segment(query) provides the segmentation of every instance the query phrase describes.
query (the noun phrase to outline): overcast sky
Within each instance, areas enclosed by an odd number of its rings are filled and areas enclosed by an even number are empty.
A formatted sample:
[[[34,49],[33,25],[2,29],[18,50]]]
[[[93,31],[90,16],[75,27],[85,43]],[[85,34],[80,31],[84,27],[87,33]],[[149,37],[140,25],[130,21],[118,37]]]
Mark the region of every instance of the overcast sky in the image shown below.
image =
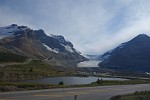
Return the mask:
[[[108,50],[112,49],[121,43],[129,40],[135,36],[144,33],[150,35],[150,0],[0,0],[0,26],[5,26],[14,23],[19,25],[23,25],[28,26],[34,29],[41,29],[45,30],[45,32],[49,34],[62,35],[67,39],[73,43],[75,48],[79,50],[83,54],[101,54]]]

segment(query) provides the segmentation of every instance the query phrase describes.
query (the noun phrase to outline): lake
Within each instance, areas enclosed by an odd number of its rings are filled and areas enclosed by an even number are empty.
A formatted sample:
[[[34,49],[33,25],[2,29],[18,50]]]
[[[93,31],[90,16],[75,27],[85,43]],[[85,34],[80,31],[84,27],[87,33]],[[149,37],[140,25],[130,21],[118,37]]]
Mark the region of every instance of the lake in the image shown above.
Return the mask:
[[[65,85],[70,85],[85,84],[91,84],[89,83],[94,82],[98,79],[109,80],[126,80],[128,79],[118,78],[111,78],[97,77],[50,77],[52,78],[47,78],[32,80],[24,80],[20,82],[31,82],[36,83],[51,84],[57,84],[61,81],[63,81]]]

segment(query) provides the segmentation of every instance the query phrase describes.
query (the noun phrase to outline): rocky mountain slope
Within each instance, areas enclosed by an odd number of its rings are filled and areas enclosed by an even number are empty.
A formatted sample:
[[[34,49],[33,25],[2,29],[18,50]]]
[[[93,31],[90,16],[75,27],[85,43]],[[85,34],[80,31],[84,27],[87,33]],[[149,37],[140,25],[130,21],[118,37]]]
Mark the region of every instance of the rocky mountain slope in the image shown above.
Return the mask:
[[[142,72],[150,72],[150,37],[145,34],[140,34],[131,40],[127,42],[123,43],[114,49],[111,50],[105,53],[101,56],[103,60],[103,62],[99,63],[99,66],[103,68],[111,69],[119,71]]]
[[[66,40],[63,36],[51,35],[47,35],[42,29],[38,30],[33,30],[26,26],[19,26],[15,24],[11,24],[13,25],[2,27],[0,27],[0,51],[9,52],[20,55],[30,57],[28,58],[35,59],[39,59],[56,66],[76,66],[78,62],[86,60],[87,59],[82,56],[81,56],[79,52],[74,48],[72,43]]]

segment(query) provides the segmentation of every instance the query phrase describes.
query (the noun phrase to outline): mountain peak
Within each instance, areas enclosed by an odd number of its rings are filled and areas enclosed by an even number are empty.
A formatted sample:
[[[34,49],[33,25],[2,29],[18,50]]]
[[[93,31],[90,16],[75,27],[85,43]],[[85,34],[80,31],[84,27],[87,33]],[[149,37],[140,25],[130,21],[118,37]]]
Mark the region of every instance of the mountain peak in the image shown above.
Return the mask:
[[[10,25],[2,28],[10,29],[14,29],[14,32],[16,30],[17,31],[27,29],[27,28],[30,29],[29,27],[21,25],[22,26],[20,26],[16,24],[12,24]]]
[[[150,37],[148,35],[144,34],[140,34],[138,35],[131,40],[129,41],[132,43],[144,43],[145,42],[146,43],[150,41]]]
[[[148,35],[144,34],[140,34],[138,35],[131,40],[127,42],[123,43],[116,48],[112,50],[114,51],[112,52],[107,52],[104,54],[102,56],[104,60],[103,61],[100,65],[101,66],[116,70],[129,71],[136,71],[143,72],[148,70],[149,72],[150,70],[150,66],[149,68],[150,64],[149,62],[150,56],[150,37]]]
[[[43,60],[55,66],[76,66],[78,62],[80,62],[88,59],[85,58],[77,52],[72,43],[66,40],[63,36],[57,35],[50,35],[45,33],[44,30],[41,29],[37,30],[30,29],[29,27],[25,26],[21,26],[16,24],[12,24],[12,25],[1,27],[0,28],[0,46],[13,52],[20,55],[25,55],[31,58],[35,58]]]
[[[14,27],[19,25],[15,24],[11,24],[10,26]]]
[[[135,37],[136,38],[150,38],[147,34],[140,34]]]

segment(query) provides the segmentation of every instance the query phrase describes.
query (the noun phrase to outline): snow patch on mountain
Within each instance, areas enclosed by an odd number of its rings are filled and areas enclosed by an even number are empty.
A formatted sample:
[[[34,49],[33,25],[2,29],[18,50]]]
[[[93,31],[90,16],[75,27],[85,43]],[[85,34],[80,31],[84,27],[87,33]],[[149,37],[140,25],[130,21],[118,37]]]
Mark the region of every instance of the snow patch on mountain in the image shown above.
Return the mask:
[[[5,27],[0,27],[0,36],[1,34],[0,39],[8,36],[13,36],[14,34],[14,32],[21,31],[28,29],[28,27],[24,26],[18,26],[15,24],[10,25]]]
[[[81,52],[75,49],[75,51],[79,54],[81,54]]]
[[[111,56],[113,52],[117,49],[120,50],[126,46],[127,42],[121,44],[115,48],[108,51],[102,55],[102,59],[104,60],[108,60]]]
[[[78,65],[76,65],[80,68],[85,67],[99,67],[98,64],[102,61],[89,60],[91,61],[86,61],[78,63]]]
[[[117,47],[121,48],[125,48],[124,47],[126,44],[126,42],[121,44]]]
[[[47,48],[47,50],[51,51],[55,53],[59,53],[59,50],[56,48],[53,49],[48,46],[45,44],[42,45]]]
[[[66,50],[72,53],[74,52],[70,46],[66,45],[65,48]]]
[[[109,59],[111,55],[107,55],[103,56],[104,61],[105,60],[108,60]]]
[[[47,36],[55,38],[56,36],[57,35],[45,33]]]
[[[108,53],[112,53],[115,49],[112,49],[108,51]]]
[[[66,50],[72,53],[75,51],[68,45],[66,45],[60,44],[65,47]]]
[[[119,46],[115,48],[108,51],[106,52],[111,53],[117,48],[121,48],[120,49],[124,48],[124,47],[126,44],[126,42],[119,45]]]
[[[11,26],[1,27],[0,28],[0,34],[5,35],[6,34],[10,35],[11,34],[15,31],[17,30],[17,26],[13,26],[9,25]]]

